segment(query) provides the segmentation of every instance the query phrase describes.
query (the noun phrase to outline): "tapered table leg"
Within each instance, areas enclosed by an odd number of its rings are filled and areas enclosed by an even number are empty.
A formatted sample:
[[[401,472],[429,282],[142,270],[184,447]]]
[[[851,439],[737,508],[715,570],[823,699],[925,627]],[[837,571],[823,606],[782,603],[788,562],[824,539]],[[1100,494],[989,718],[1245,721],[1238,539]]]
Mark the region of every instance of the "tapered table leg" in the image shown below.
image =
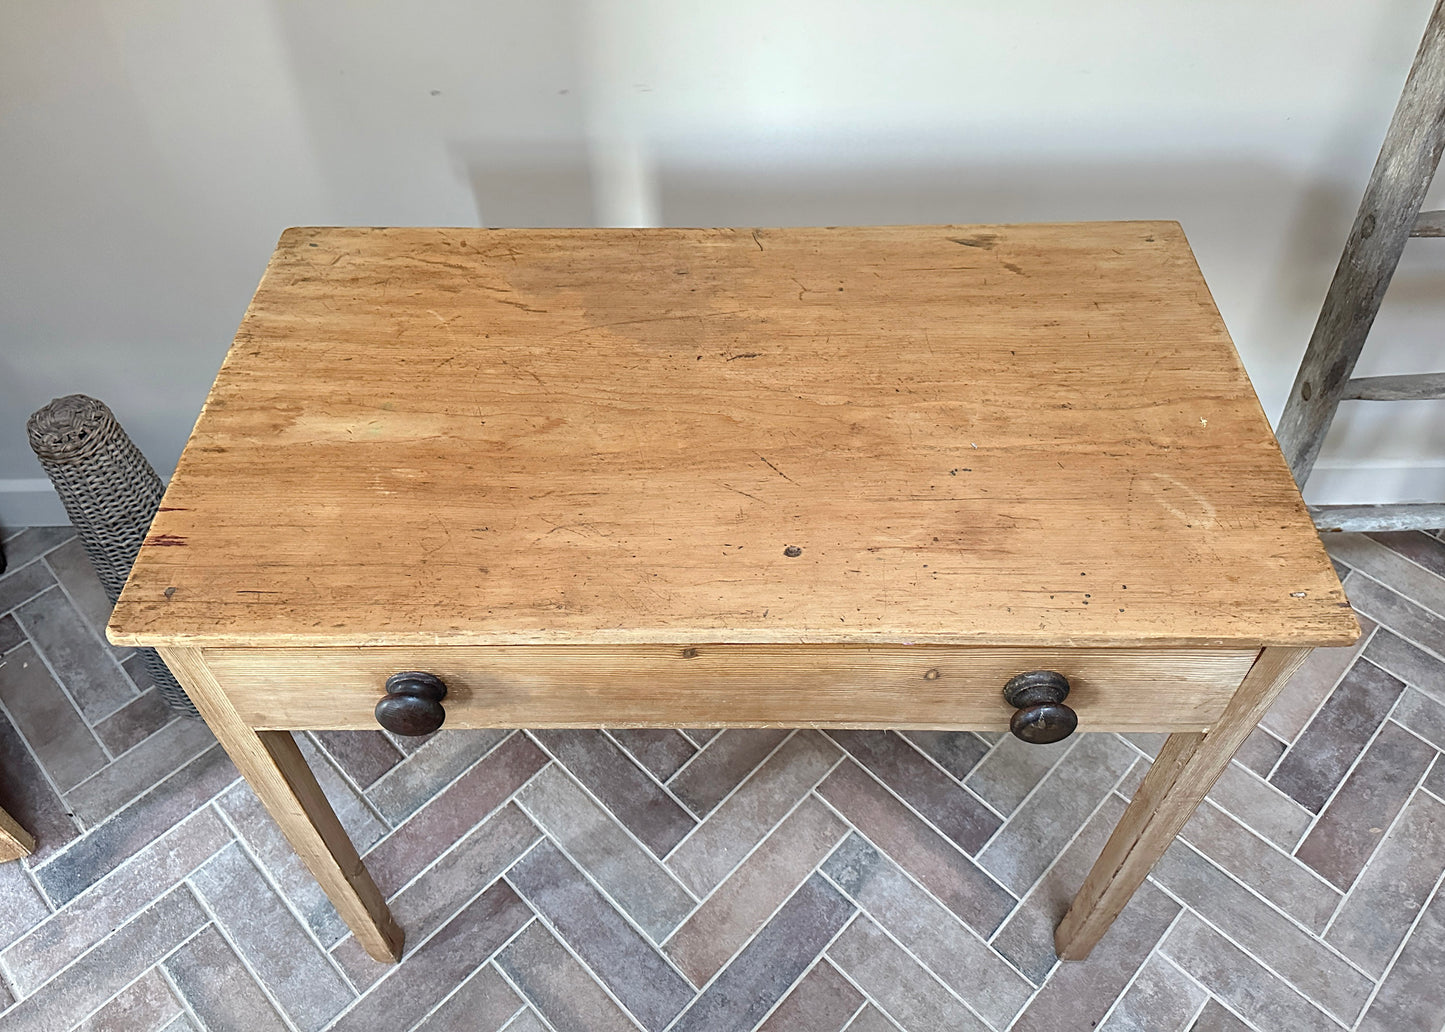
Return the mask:
[[[1305,660],[1310,648],[1263,648],[1216,725],[1206,733],[1175,733],[1167,740],[1055,932],[1056,955],[1065,960],[1085,959],[1196,809],[1291,676]]]
[[[241,719],[206,665],[200,649],[171,647],[158,650],[226,751],[367,952],[379,961],[399,960],[404,935],[391,916],[383,898],[288,731],[256,731]]]

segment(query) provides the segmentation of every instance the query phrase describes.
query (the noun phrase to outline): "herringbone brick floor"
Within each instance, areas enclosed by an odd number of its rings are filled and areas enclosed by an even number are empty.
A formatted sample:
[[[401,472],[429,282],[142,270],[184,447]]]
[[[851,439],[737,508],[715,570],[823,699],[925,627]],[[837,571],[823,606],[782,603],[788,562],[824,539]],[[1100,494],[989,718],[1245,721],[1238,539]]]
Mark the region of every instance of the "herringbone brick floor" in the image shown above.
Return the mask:
[[[409,937],[404,963],[386,968],[364,956],[203,726],[165,710],[128,654],[101,643],[106,602],[70,532],[31,528],[7,540],[12,570],[0,580],[0,803],[36,831],[42,846],[30,861],[0,867],[0,1027],[10,1030],[193,1029],[670,1030],[910,1030],[1440,1030],[1445,1010],[1445,712],[1445,543],[1424,534],[1331,537],[1330,546],[1369,633],[1359,647],[1314,655],[1094,955],[1079,965],[1053,962],[1050,931],[1161,742],[1157,736],[1082,735],[1043,749],[999,735],[758,730],[445,732],[418,743],[369,732],[306,735],[301,742]]]

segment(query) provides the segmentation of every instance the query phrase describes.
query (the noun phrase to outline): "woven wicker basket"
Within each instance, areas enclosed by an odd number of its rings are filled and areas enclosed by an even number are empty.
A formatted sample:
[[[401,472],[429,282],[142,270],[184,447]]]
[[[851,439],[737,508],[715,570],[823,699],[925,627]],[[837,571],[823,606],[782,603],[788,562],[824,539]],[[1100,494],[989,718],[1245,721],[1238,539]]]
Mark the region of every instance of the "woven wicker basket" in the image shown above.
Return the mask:
[[[148,528],[161,502],[164,484],[104,403],[81,394],[57,398],[31,415],[27,425],[30,444],[61,499],[65,509],[112,604],[117,600]],[[154,649],[138,649],[146,668],[163,699],[173,708],[194,715],[197,711]]]

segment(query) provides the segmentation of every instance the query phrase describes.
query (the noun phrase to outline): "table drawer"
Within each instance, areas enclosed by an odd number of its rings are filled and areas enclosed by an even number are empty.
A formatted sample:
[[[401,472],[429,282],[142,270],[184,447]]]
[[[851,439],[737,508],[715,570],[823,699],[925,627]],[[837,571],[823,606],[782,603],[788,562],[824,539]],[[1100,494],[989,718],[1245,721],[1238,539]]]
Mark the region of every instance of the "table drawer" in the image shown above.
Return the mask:
[[[245,721],[257,728],[376,728],[373,710],[389,674],[405,670],[429,671],[447,682],[446,728],[510,727],[785,726],[1006,730],[1012,711],[1000,693],[1010,676],[1037,668],[1060,671],[1072,682],[1068,703],[1078,714],[1080,731],[1202,731],[1212,726],[1255,658],[1256,650],[1043,648],[704,644],[696,646],[525,646],[317,648],[205,648],[204,660]]]

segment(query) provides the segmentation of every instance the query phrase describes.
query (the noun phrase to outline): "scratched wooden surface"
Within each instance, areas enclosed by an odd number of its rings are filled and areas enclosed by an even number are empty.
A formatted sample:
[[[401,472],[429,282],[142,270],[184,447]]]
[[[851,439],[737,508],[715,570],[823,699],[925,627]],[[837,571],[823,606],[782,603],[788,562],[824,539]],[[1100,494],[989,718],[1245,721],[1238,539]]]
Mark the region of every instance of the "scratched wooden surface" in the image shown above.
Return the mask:
[[[1358,630],[1179,226],[1168,222],[1049,225],[726,230],[291,229],[283,235],[217,380],[109,627],[113,641],[151,644],[892,643],[1143,646],[1329,645],[1352,641]]]

